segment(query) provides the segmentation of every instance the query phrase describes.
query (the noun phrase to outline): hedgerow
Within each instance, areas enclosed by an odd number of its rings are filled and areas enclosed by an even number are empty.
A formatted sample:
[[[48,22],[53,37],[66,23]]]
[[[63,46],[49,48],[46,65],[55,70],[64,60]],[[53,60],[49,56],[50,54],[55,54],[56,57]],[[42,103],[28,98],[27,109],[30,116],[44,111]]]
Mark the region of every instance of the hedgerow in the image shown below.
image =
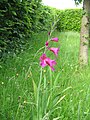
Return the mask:
[[[36,0],[31,0],[33,1],[29,0],[0,0],[0,22],[1,20],[0,29],[0,57],[4,56],[9,53],[9,54],[19,52],[23,49],[25,48],[22,46],[28,42],[26,41],[29,36],[30,38],[31,33],[36,30],[38,22],[39,16],[39,11],[41,3],[41,0],[37,0],[37,3]]]
[[[0,0],[0,22],[1,20],[0,29],[0,57],[3,57],[7,55],[8,54],[10,55],[18,53],[25,48],[26,43],[28,43],[28,37],[30,41],[32,39],[30,38],[33,33],[33,32],[46,31],[50,30],[51,27],[53,23],[51,22],[54,21],[56,19],[58,19],[59,20],[56,26],[57,26],[57,30],[62,31],[67,31],[71,30],[76,31],[80,31],[80,27],[82,14],[82,10],[80,9],[59,10],[47,6],[43,6],[41,3],[42,0],[34,0],[30,1],[32,0]]]
[[[39,27],[38,27],[40,31],[46,31],[44,30],[48,31],[50,29],[52,22],[54,19],[54,14],[55,16],[54,10],[55,9],[47,6],[41,6],[40,14],[39,21]]]
[[[58,10],[57,13],[58,15],[60,20],[59,21],[57,27],[58,30],[63,31],[78,31],[79,32],[80,31],[81,23],[82,13],[82,9],[67,9],[65,10],[60,10],[62,11]]]

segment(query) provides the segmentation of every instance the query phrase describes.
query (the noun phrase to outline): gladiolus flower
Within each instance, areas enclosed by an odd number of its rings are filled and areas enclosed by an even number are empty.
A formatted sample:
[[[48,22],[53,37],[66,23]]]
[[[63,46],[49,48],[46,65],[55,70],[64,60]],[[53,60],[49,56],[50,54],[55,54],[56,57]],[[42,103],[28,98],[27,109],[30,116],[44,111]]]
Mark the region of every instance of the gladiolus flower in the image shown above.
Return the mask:
[[[42,54],[41,58],[40,56],[40,62],[41,60],[40,64],[42,67],[43,68],[48,65],[49,67],[50,65],[51,70],[54,71],[55,70],[53,66],[56,65],[56,61],[54,60],[52,60],[45,55],[47,54]]]
[[[51,47],[53,48],[47,48],[51,51],[57,56],[59,51],[59,48],[55,48]]]
[[[50,32],[48,32],[48,35],[50,35]]]
[[[46,46],[47,48],[49,44],[49,43],[47,40],[45,44]]]
[[[57,37],[55,38],[50,39],[55,42],[58,42],[59,39]]]

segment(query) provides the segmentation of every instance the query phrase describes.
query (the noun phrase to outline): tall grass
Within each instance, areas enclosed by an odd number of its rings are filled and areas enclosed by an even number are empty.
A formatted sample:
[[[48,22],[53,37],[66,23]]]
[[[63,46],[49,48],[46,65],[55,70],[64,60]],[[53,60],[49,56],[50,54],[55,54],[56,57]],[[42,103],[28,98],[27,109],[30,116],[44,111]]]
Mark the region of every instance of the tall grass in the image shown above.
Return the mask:
[[[4,63],[2,62],[0,66],[0,116],[0,120],[89,120],[90,118],[90,64],[90,60],[88,67],[81,69],[78,64],[78,63],[79,41],[80,37],[79,33],[73,32],[66,32],[64,33],[56,32],[52,34],[60,39],[58,45],[60,46],[60,50],[59,55],[57,59],[57,64],[55,68],[55,72],[51,72],[47,66],[43,70],[39,65],[39,58],[43,52],[42,48],[40,51],[40,48],[44,46],[46,39],[47,41],[47,33],[43,33],[33,35],[32,39],[30,40],[30,44],[26,51],[23,51],[20,55],[16,56],[13,58],[8,58]],[[51,56],[50,52],[48,55]],[[90,55],[89,53],[89,57],[90,59]]]

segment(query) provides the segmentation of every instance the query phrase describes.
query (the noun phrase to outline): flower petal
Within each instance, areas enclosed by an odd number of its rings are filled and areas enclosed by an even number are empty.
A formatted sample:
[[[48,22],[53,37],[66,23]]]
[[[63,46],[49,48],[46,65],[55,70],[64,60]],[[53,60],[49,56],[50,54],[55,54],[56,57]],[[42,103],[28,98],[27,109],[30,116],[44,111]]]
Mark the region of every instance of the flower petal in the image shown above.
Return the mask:
[[[59,39],[56,37],[51,39],[51,40],[55,42],[58,42]]]
[[[40,64],[42,67],[43,68],[48,65],[51,69],[53,72],[55,70],[53,66],[56,65],[56,61],[54,60],[49,59],[51,58],[46,57],[46,54],[42,54],[42,56],[40,58]]]
[[[51,47],[53,48],[47,48],[51,51],[57,56],[59,51],[59,48],[55,48]]]
[[[45,44],[46,46],[47,48],[49,44],[49,43],[47,40]]]
[[[40,58],[41,61],[47,58],[46,56],[47,55],[43,53],[41,57]]]

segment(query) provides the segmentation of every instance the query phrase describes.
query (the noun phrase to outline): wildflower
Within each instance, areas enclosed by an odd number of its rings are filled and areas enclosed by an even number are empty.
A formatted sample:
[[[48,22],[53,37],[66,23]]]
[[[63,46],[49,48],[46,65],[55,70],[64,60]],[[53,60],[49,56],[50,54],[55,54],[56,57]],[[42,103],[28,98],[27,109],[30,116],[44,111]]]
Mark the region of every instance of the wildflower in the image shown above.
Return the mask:
[[[58,42],[59,39],[57,37],[55,38],[51,38],[52,41],[57,42]]]
[[[46,46],[47,48],[49,44],[49,43],[47,40],[45,44]]]
[[[54,60],[52,60],[45,55],[47,54],[42,54],[41,58],[40,56],[40,62],[41,60],[40,64],[42,67],[43,68],[48,65],[49,67],[50,65],[51,70],[54,71],[54,67],[52,66],[56,65],[56,61]]]
[[[20,75],[18,74],[17,72],[16,76]]]
[[[4,83],[5,82],[0,83],[3,85]]]
[[[50,32],[48,32],[48,35],[50,35]]]
[[[29,79],[30,75],[30,73],[28,76]]]
[[[53,48],[47,48],[51,51],[57,56],[59,51],[59,48],[55,48],[51,47]]]
[[[23,103],[26,104],[27,102],[25,99]]]
[[[46,70],[42,71],[45,73],[46,73]]]

